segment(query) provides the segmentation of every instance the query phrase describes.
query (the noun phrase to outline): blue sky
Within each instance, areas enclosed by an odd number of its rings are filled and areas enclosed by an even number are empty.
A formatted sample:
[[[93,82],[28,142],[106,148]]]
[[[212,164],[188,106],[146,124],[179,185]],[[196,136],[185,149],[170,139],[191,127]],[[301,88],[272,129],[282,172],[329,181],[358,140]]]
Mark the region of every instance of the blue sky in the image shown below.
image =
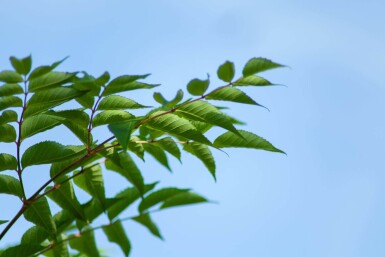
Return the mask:
[[[221,85],[214,78],[217,67],[226,60],[235,61],[239,76],[243,64],[250,58],[262,56],[290,66],[290,68],[265,72],[265,77],[274,82],[288,86],[246,90],[259,102],[269,108],[270,112],[260,108],[232,105],[231,113],[248,122],[246,129],[266,138],[278,147],[286,151],[288,155],[242,150],[229,150],[229,157],[217,151],[218,180],[215,184],[200,162],[187,156],[183,160],[183,165],[173,162],[173,176],[149,159],[145,164],[140,164],[149,181],[161,179],[163,185],[175,185],[191,188],[220,203],[173,209],[154,216],[167,242],[152,237],[139,225],[127,222],[126,228],[133,245],[132,257],[161,256],[170,257],[215,256],[232,257],[236,256],[295,257],[385,256],[384,156],[385,126],[383,115],[385,108],[385,26],[385,3],[381,1],[254,1],[250,0],[140,1],[59,1],[37,0],[32,1],[3,1],[0,10],[0,69],[6,69],[9,55],[24,56],[32,53],[35,65],[46,64],[70,55],[70,59],[61,67],[65,70],[85,70],[97,75],[108,69],[112,75],[152,73],[148,81],[163,84],[159,91],[170,97],[191,79],[197,77],[203,78],[210,72],[214,84]],[[0,195],[1,203],[0,219],[5,219],[19,207],[8,199]],[[0,245],[14,242],[28,223],[21,220]],[[108,173],[106,179],[112,194],[125,185],[120,178]],[[114,256],[120,254],[119,249],[112,245],[100,233],[101,247]],[[37,168],[25,176],[38,182],[47,174]],[[150,96],[132,95],[146,104],[154,104]],[[57,138],[60,129],[47,134],[47,138]],[[13,151],[9,146],[1,145],[1,151]],[[107,136],[108,131],[99,131],[99,136]]]

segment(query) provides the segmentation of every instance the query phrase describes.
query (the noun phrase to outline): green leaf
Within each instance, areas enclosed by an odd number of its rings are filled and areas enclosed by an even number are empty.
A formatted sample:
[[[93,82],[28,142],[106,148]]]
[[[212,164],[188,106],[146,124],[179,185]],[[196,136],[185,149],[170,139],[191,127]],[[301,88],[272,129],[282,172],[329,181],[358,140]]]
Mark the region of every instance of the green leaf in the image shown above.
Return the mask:
[[[132,75],[134,76],[126,75],[120,76],[112,80],[106,87],[103,93],[103,96],[105,96],[120,92],[122,92],[139,89],[151,89],[159,85],[145,84],[147,83],[138,82],[135,80],[147,78],[146,77],[150,75],[148,74],[144,75]]]
[[[16,122],[18,118],[18,113],[12,110],[6,110],[5,112],[4,110],[0,116],[0,124],[2,124],[12,122]]]
[[[154,100],[162,105],[165,105],[168,101],[164,98],[162,94],[158,92],[154,92],[153,95]]]
[[[23,195],[19,180],[11,176],[5,175],[0,175],[0,193],[8,194],[17,196],[21,198],[23,197]]]
[[[143,144],[144,150],[154,157],[159,163],[165,167],[170,171],[171,171],[171,169],[169,165],[167,157],[163,149],[150,143],[148,144]]]
[[[282,67],[284,67],[284,65],[279,64],[271,61],[271,60],[263,58],[251,58],[246,64],[243,69],[243,76],[245,77],[267,70]]]
[[[29,91],[31,92],[35,92],[40,90],[44,90],[61,85],[65,84],[65,83],[70,81],[71,79],[75,77],[76,73],[56,72],[49,72],[45,74],[34,79],[30,79],[29,87]]]
[[[79,91],[75,89],[68,87],[58,87],[54,88],[48,89],[44,91],[40,91],[34,94],[27,103],[27,108],[24,114],[24,117],[27,117],[49,109],[69,101],[85,93],[84,91]]]
[[[46,248],[38,244],[20,244],[22,245],[18,245],[10,247],[9,247],[2,252],[0,254],[1,257],[12,257],[30,256]]]
[[[134,118],[134,115],[131,114],[125,111],[119,110],[113,110],[111,111],[107,110],[109,111],[104,111],[99,113],[94,117],[92,122],[93,126],[94,127],[95,127],[107,124],[117,123],[124,122],[130,120]]]
[[[142,213],[146,210],[162,202],[167,200],[167,199],[182,193],[189,191],[189,189],[169,188],[164,188],[150,194],[144,198],[141,202],[138,207],[138,210]]]
[[[89,123],[90,118],[89,118],[88,114],[83,111],[85,110],[80,109],[76,109],[74,110],[54,111],[49,111],[44,113],[45,115],[49,115],[56,118],[60,121],[64,119],[70,122],[75,123],[80,126],[83,127],[87,128]]]
[[[0,225],[3,224],[7,223],[9,220],[0,220]]]
[[[0,111],[6,109],[10,107],[21,107],[23,104],[22,100],[19,97],[11,96],[0,97]]]
[[[45,229],[39,226],[34,226],[30,228],[23,234],[23,235],[21,239],[21,244],[27,244],[32,242],[37,244],[41,244],[42,243],[47,239],[48,239],[49,235]]]
[[[68,247],[68,241],[66,241],[68,237],[64,234],[61,234],[57,236],[56,240],[58,243],[52,250],[45,253],[47,257],[50,252],[53,253],[52,257],[70,257]]]
[[[113,242],[119,245],[125,256],[129,256],[130,251],[131,249],[131,245],[123,226],[120,220],[117,221],[107,226],[103,226],[103,230],[107,237],[110,242]]]
[[[17,141],[16,140],[16,132],[14,127],[8,124],[2,124],[4,125],[0,125],[0,142],[5,142],[9,143]]]
[[[100,255],[96,245],[96,243],[93,230],[90,229],[85,231],[81,234],[77,236],[73,239],[69,241],[70,243],[71,248],[76,250],[83,254],[87,255],[89,257],[100,257]]]
[[[45,66],[40,66],[34,69],[31,73],[28,78],[28,80],[31,80],[48,73],[49,72],[53,70],[68,58],[69,57],[67,57],[63,59],[52,64],[53,65]]]
[[[86,221],[86,218],[83,210],[77,198],[76,197],[71,181],[69,181],[62,184],[58,184],[54,186],[58,188],[49,193],[47,196],[62,208],[69,211],[69,212],[77,218]],[[48,191],[52,189],[52,187],[47,187],[45,191],[47,192]]]
[[[187,85],[187,88],[188,92],[192,95],[199,96],[203,95],[206,91],[210,83],[210,81],[208,77],[206,80],[194,79],[190,81]]]
[[[226,61],[225,63],[220,66],[219,67],[217,71],[218,78],[226,82],[231,82],[234,77],[235,73],[235,68],[233,63],[229,61]]]
[[[149,106],[145,106],[125,97],[116,95],[111,95],[102,99],[99,104],[97,109],[100,110],[114,110],[131,109],[146,108]]]
[[[19,59],[15,57],[14,56],[10,57],[10,61],[13,67],[16,71],[18,73],[23,75],[27,75],[30,72],[32,64],[32,60],[31,55],[28,56],[22,59]]]
[[[183,118],[177,117],[179,116],[173,114],[167,113],[163,115],[164,112],[159,111],[154,113],[148,118],[152,119],[148,121],[148,125],[153,128],[161,131],[186,138],[192,140],[206,144],[211,144],[211,142],[205,137],[187,120]]]
[[[53,216],[53,219],[55,223],[57,228],[57,232],[60,233],[64,231],[72,224],[75,219],[75,217],[67,211],[65,210],[61,210]]]
[[[172,155],[179,160],[180,160],[181,156],[181,153],[179,148],[172,138],[170,137],[165,137],[167,138],[163,138],[154,142],[153,144],[160,147]]]
[[[231,132],[227,132],[218,137],[214,142],[214,146],[220,148],[228,148],[232,147],[239,148],[251,148],[269,151],[276,152],[285,153],[281,150],[276,148],[269,142],[263,138],[256,135],[252,133],[243,130],[239,130],[239,133],[243,136],[241,137]]]
[[[112,132],[124,150],[127,150],[128,145],[131,135],[131,133],[137,121],[138,120],[131,120],[127,121],[118,123],[113,123],[108,125],[108,129]]]
[[[7,83],[14,83],[23,82],[23,79],[21,75],[16,72],[8,70],[5,70],[0,72],[0,81]]]
[[[71,157],[84,151],[84,147],[72,146],[65,146],[53,141],[44,141],[31,146],[24,153],[22,157],[21,161],[23,168],[34,165],[45,164],[59,161],[64,160]]]
[[[164,202],[160,207],[160,209],[162,209],[179,206],[183,205],[187,205],[199,203],[208,202],[209,201],[205,198],[195,193],[191,192],[183,192],[185,193],[178,194],[165,200]]]
[[[102,169],[100,165],[94,165],[96,166],[92,166],[89,168],[85,168],[84,170],[76,172],[74,173],[82,172],[82,174],[74,178],[74,183],[86,192],[92,196],[99,200],[105,210],[106,208],[106,202],[104,182],[103,178]]]
[[[23,122],[21,128],[21,139],[24,139],[53,128],[61,124],[59,123],[61,122],[49,115],[43,114],[39,114],[34,116],[26,118]]]
[[[260,105],[257,103],[243,92],[240,90],[236,88],[232,87],[226,87],[219,90],[209,94],[206,98],[207,100],[211,99],[212,100],[218,100],[229,101],[247,104],[258,105]]]
[[[196,142],[192,142],[194,143],[185,144],[183,149],[188,152],[195,156],[203,162],[203,163],[210,172],[216,181],[216,177],[215,173],[216,169],[215,160],[208,146]]]
[[[88,109],[92,109],[95,101],[95,97],[93,93],[92,92],[88,92],[85,94],[81,95],[81,96],[76,98],[75,100],[81,105],[85,108]]]
[[[43,228],[51,235],[57,234],[56,233],[56,227],[52,217],[50,209],[46,197],[43,196],[29,206],[29,207],[24,213],[24,215],[25,219]]]
[[[120,161],[120,166],[123,170],[121,174],[129,180],[138,190],[142,195],[144,192],[144,180],[140,171],[131,157],[128,153],[123,151],[123,152],[119,153]]]
[[[17,94],[21,94],[25,92],[24,91],[22,87],[18,84],[5,84],[1,86],[0,87],[0,97],[13,95]]]
[[[234,86],[269,86],[273,85],[271,82],[261,77],[254,75],[250,75],[246,77],[242,77],[233,83]]]
[[[9,170],[16,170],[17,168],[17,161],[15,157],[9,154],[3,153],[1,153],[0,156],[0,171]]]
[[[141,224],[147,228],[152,234],[163,240],[163,238],[157,226],[156,225],[152,220],[149,214],[147,212],[146,214],[142,214],[138,216],[131,218],[135,221]]]
[[[131,187],[127,188],[115,195],[114,199],[119,199],[118,201],[108,208],[108,216],[111,221],[115,218],[122,212],[126,209],[133,203],[140,198],[141,194],[137,189],[138,188]],[[146,193],[149,191],[153,190],[157,183],[153,183],[145,186],[144,193]]]
[[[233,132],[237,133],[236,129],[229,118],[212,105],[204,101],[196,101],[180,106],[175,113],[179,114],[188,119],[199,121],[207,123],[218,126]]]

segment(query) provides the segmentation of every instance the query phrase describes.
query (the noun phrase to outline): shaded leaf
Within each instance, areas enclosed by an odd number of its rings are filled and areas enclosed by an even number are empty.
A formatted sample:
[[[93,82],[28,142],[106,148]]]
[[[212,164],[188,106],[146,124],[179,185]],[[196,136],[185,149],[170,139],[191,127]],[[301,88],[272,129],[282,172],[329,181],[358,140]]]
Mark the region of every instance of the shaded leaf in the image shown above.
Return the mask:
[[[271,82],[261,77],[254,75],[250,75],[246,77],[243,77],[239,79],[232,84],[235,86],[269,86],[273,85]]]
[[[83,170],[81,175],[75,177],[74,179],[74,183],[86,192],[92,196],[98,199],[102,205],[105,210],[106,208],[106,202],[104,182],[103,178],[102,169],[100,165],[96,165],[90,167]],[[77,174],[77,172],[74,173]]]
[[[154,113],[150,116],[151,120],[148,121],[148,125],[157,130],[183,137],[189,139],[206,144],[211,144],[211,142],[198,131],[188,120],[181,118],[176,115],[168,113],[163,115],[164,112],[160,111]]]
[[[47,196],[62,208],[68,211],[77,218],[86,221],[86,218],[83,210],[75,194],[71,181],[67,182],[62,184],[56,184],[55,187],[58,188],[50,192]],[[52,189],[52,187],[47,187],[45,191],[47,192],[48,191]]]
[[[40,133],[50,129],[61,124],[59,123],[61,122],[49,115],[43,114],[39,114],[34,116],[26,118],[23,122],[21,128],[21,139],[24,139],[32,136],[38,133]]]
[[[202,161],[203,163],[210,172],[214,178],[215,181],[216,179],[216,174],[215,176],[216,167],[215,160],[208,146],[206,145],[195,142],[187,144],[185,144],[183,148],[186,151],[192,154]]]
[[[131,120],[127,121],[118,123],[113,123],[108,125],[108,128],[114,135],[123,149],[126,150],[131,136],[131,133],[137,121],[138,120]]]
[[[234,77],[235,73],[235,68],[233,63],[229,61],[226,61],[226,62],[219,66],[218,70],[217,71],[218,78],[226,82],[231,82]]]
[[[67,211],[65,210],[61,210],[60,212],[56,213],[53,217],[53,219],[55,223],[57,228],[57,232],[60,233],[67,229],[73,222],[75,219],[75,217]]]
[[[69,81],[74,77],[75,77],[76,73],[56,72],[49,72],[45,74],[34,79],[30,79],[29,87],[29,91],[34,92],[41,90],[46,90],[46,89],[61,85]]]
[[[8,194],[17,196],[22,199],[23,195],[19,180],[11,176],[5,175],[0,175],[0,193]]]
[[[118,244],[121,249],[125,255],[125,256],[129,256],[130,251],[131,249],[131,245],[123,226],[120,220],[117,221],[107,226],[103,226],[103,230],[107,237],[109,241]]]
[[[276,148],[269,142],[263,138],[256,135],[252,133],[243,130],[239,130],[239,133],[243,136],[241,137],[231,132],[227,132],[218,137],[214,142],[214,146],[220,148],[227,148],[231,147],[242,148],[251,148],[264,150],[268,151],[284,153],[282,150]]]
[[[43,228],[39,226],[34,226],[30,228],[23,234],[23,235],[21,239],[21,244],[27,244],[32,242],[38,244],[40,244],[44,242],[50,236],[48,232]]]
[[[45,115],[49,115],[55,117],[60,121],[64,119],[73,123],[75,123],[80,126],[87,128],[90,119],[87,113],[83,112],[85,111],[80,109],[77,109],[73,110],[53,111],[49,111],[44,113]]]
[[[38,244],[21,244],[15,246],[9,247],[2,252],[0,256],[3,257],[14,257],[29,256],[40,251],[44,249],[44,247]]]
[[[24,58],[20,59],[19,59],[15,57],[14,56],[10,57],[10,61],[13,67],[16,71],[18,73],[23,75],[27,75],[30,71],[31,70],[32,60],[31,55],[28,56]]]
[[[64,160],[70,157],[80,153],[84,151],[84,147],[74,146],[65,146],[53,141],[44,141],[31,146],[24,153],[22,157],[21,162],[23,168],[33,165],[45,164],[59,161]]]
[[[263,58],[251,58],[246,64],[243,69],[243,73],[242,71],[244,77],[267,70],[282,67],[284,67],[284,65],[279,64],[271,61],[271,60]]]
[[[6,143],[15,142],[16,140],[16,131],[14,127],[8,124],[4,124],[0,125],[0,142],[8,142]]]
[[[0,116],[0,124],[2,124],[12,122],[16,122],[18,118],[18,113],[12,110],[5,110],[5,112],[4,110]]]
[[[124,152],[119,153],[120,161],[120,167],[122,167],[123,171],[122,175],[128,179],[139,191],[142,195],[144,192],[144,180],[140,171],[128,153],[123,151]]]
[[[131,114],[125,111],[119,110],[109,110],[98,113],[95,117],[94,116],[92,123],[94,128],[95,127],[107,124],[124,122],[134,118],[134,115]]]
[[[70,246],[71,248],[76,250],[83,254],[84,254],[90,257],[99,257],[100,255],[96,245],[95,236],[94,238],[94,233],[91,229],[87,230],[86,230],[81,234],[77,236],[73,239],[68,242],[70,242]]]
[[[147,212],[146,214],[142,214],[138,216],[131,218],[135,221],[141,224],[147,228],[152,234],[163,240],[163,238],[158,228],[154,222],[152,220],[149,214]]]
[[[164,188],[150,194],[144,198],[141,202],[138,207],[138,209],[141,213],[150,208],[176,195],[189,191],[189,189],[169,188]]]
[[[203,95],[206,91],[210,83],[210,81],[208,77],[206,80],[194,79],[190,81],[187,85],[187,88],[188,92],[192,95],[199,96]]]
[[[144,160],[144,149],[143,144],[137,142],[140,141],[140,138],[136,136],[131,136],[130,140],[128,144],[128,149],[132,152],[136,154],[137,156],[143,160]]]
[[[9,70],[5,70],[0,72],[0,81],[7,83],[14,83],[23,82],[23,79],[21,75],[14,71]]]
[[[46,197],[43,196],[29,206],[29,208],[25,211],[23,215],[24,215],[25,219],[43,228],[51,235],[57,234],[56,233],[56,226],[53,220],[49,206]]]
[[[11,96],[0,97],[0,111],[6,109],[10,107],[21,107],[23,104],[22,100],[19,97]]]
[[[0,97],[13,95],[17,94],[21,94],[25,92],[24,91],[22,87],[18,84],[14,84],[16,83],[12,84],[5,84],[1,86],[0,87]]]
[[[9,220],[0,220],[0,225],[3,224],[7,223]]]
[[[169,165],[167,157],[163,149],[159,147],[152,144],[143,144],[144,150],[154,157],[159,163],[165,167],[170,171],[171,171],[171,169]]]
[[[163,138],[154,142],[153,144],[160,147],[172,155],[179,160],[180,160],[181,156],[181,153],[179,148],[172,138],[170,137],[165,137],[167,138]]]
[[[0,156],[0,171],[9,170],[16,170],[17,168],[17,162],[16,158],[12,155],[4,153],[1,153]]]
[[[100,110],[114,110],[131,109],[146,108],[149,106],[145,106],[125,97],[116,95],[111,95],[102,99],[99,104],[97,109]]]
[[[163,204],[159,208],[162,209],[179,206],[183,205],[187,205],[199,203],[208,202],[209,201],[205,198],[195,193],[191,192],[182,192],[184,193],[178,194],[165,200]]]

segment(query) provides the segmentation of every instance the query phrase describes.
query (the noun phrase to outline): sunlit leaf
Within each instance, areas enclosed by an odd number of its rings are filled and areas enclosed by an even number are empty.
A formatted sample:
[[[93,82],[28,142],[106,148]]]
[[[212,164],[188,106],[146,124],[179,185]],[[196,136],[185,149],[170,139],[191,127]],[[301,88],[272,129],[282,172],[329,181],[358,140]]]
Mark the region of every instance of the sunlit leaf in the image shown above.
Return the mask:
[[[155,129],[168,133],[183,137],[189,139],[206,144],[211,144],[211,142],[205,137],[190,123],[185,119],[178,117],[177,115],[168,113],[164,115],[162,111],[159,111],[154,113],[150,116],[151,120],[148,121],[148,125]]]
[[[139,89],[150,89],[155,87],[159,85],[153,85],[135,81],[137,80],[146,78],[150,74],[146,74],[144,75],[126,75],[118,77],[114,79],[107,85],[103,94],[103,96],[105,96],[120,92],[122,92]]]
[[[160,207],[160,209],[162,209],[179,206],[186,205],[208,202],[209,201],[205,198],[195,193],[191,192],[184,192],[180,194],[178,194],[167,199],[166,199]]]
[[[161,148],[157,146],[150,144],[143,144],[144,150],[154,157],[156,160],[170,171],[171,171],[171,169],[169,165],[167,157],[164,150]]]
[[[209,78],[205,80],[195,79],[191,80],[187,85],[187,88],[188,92],[192,95],[199,96],[203,95],[206,91],[210,83],[210,82]]]
[[[0,72],[0,80],[1,82],[10,83],[14,83],[23,82],[23,79],[21,75],[14,71],[9,70],[5,70]]]
[[[21,129],[21,139],[24,139],[32,136],[38,133],[40,133],[50,129],[61,124],[59,123],[61,122],[49,115],[43,114],[39,114],[34,116],[26,118],[23,122]]]
[[[0,97],[8,96],[18,94],[22,94],[24,91],[22,87],[18,84],[14,83],[12,84],[5,84],[1,86],[0,87]]]
[[[44,141],[31,146],[24,153],[22,157],[21,161],[23,168],[27,167],[27,166],[43,164],[55,162],[59,161],[64,160],[76,154],[81,153],[84,149],[84,147],[72,146],[65,146],[53,141]]]
[[[12,122],[16,122],[18,118],[18,113],[12,110],[5,110],[5,112],[4,110],[0,116],[0,124],[2,124]]]
[[[245,77],[264,71],[271,69],[282,67],[284,67],[284,65],[279,64],[272,61],[268,59],[262,58],[251,58],[246,64],[243,69],[243,76]]]
[[[163,138],[154,142],[153,144],[160,147],[172,155],[179,160],[180,160],[181,156],[181,153],[179,148],[172,138],[170,137],[165,137],[167,138]]]
[[[247,104],[258,105],[255,101],[239,89],[232,87],[226,87],[207,95],[206,99],[214,100],[218,100],[229,101]]]
[[[108,111],[103,111],[99,113],[94,117],[92,122],[93,126],[94,127],[95,127],[107,124],[118,123],[127,121],[134,118],[134,115],[122,110],[106,110]]]
[[[235,68],[233,63],[229,61],[226,61],[225,63],[220,66],[219,67],[217,71],[218,78],[226,82],[231,82],[234,77],[235,73]]]
[[[4,124],[0,125],[0,142],[8,142],[6,143],[15,142],[16,140],[16,131],[14,127],[8,124]]]
[[[145,106],[125,97],[116,95],[111,95],[106,97],[101,100],[98,106],[98,110],[116,110],[131,109],[146,108],[149,106]]]
[[[185,144],[183,148],[183,149],[188,152],[192,154],[202,161],[203,163],[210,172],[216,181],[216,177],[215,173],[216,169],[215,160],[208,146],[206,145],[195,142],[191,142],[193,143]]]
[[[34,92],[41,90],[45,90],[59,85],[63,85],[65,83],[69,81],[74,77],[75,77],[76,73],[56,72],[48,72],[48,73],[38,77],[34,79],[30,79],[29,87],[29,91]]]
[[[46,240],[51,235],[42,227],[38,226],[34,226],[30,228],[23,234],[23,235],[21,239],[21,244],[27,244],[33,242],[37,244],[40,244]]]
[[[7,170],[16,170],[17,168],[17,161],[15,157],[9,154],[3,153],[1,153],[0,156],[0,171]]]
[[[243,77],[239,79],[232,84],[235,86],[269,86],[273,85],[271,82],[261,77],[254,75],[250,75],[246,77]]]
[[[18,97],[12,96],[7,96],[3,97],[0,97],[0,111],[6,109],[10,107],[21,107],[23,104],[22,100]]]
[[[30,72],[32,64],[32,60],[31,55],[28,56],[24,58],[20,59],[19,59],[15,57],[14,56],[10,57],[10,61],[13,67],[16,71],[18,73],[23,75],[27,75]]]
[[[214,146],[220,148],[227,148],[231,147],[238,148],[251,148],[269,151],[276,152],[285,153],[281,150],[276,148],[269,142],[263,138],[252,133],[243,130],[239,130],[239,133],[243,136],[241,137],[231,132],[227,132],[218,137],[214,142]]]
[[[31,80],[38,77],[43,75],[53,70],[68,58],[69,57],[67,57],[63,59],[52,64],[53,65],[45,66],[40,66],[34,69],[31,73],[28,78],[28,80]]]

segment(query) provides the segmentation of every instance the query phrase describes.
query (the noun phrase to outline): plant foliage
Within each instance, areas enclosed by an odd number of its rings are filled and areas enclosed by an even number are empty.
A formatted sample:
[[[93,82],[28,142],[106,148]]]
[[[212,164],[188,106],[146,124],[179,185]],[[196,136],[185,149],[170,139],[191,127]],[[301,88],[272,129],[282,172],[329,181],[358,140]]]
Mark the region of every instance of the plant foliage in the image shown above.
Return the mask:
[[[210,79],[193,79],[186,85],[190,98],[183,100],[184,92],[180,89],[172,100],[167,100],[158,92],[152,94],[161,107],[150,107],[129,97],[130,91],[152,89],[159,85],[142,82],[150,75],[124,75],[112,79],[107,71],[97,78],[85,72],[63,72],[55,70],[64,60],[33,69],[31,55],[24,58],[10,57],[12,70],[0,71],[0,142],[5,144],[16,143],[15,155],[9,153],[0,153],[0,194],[7,194],[20,200],[20,210],[12,217],[0,217],[1,241],[21,216],[34,225],[21,236],[19,242],[0,251],[0,257],[15,256],[50,256],[57,257],[80,256],[102,256],[93,233],[100,229],[109,241],[118,245],[124,256],[129,256],[131,249],[129,237],[123,226],[123,222],[131,220],[145,227],[152,234],[162,240],[161,232],[153,219],[153,213],[173,207],[208,202],[209,200],[190,189],[173,187],[161,188],[158,182],[153,183],[146,181],[143,171],[138,168],[133,154],[143,160],[149,155],[170,171],[169,156],[180,160],[182,152],[187,152],[201,161],[211,175],[216,179],[216,164],[212,150],[231,147],[248,148],[284,153],[262,137],[236,127],[243,123],[225,113],[225,108],[218,107],[211,100],[227,101],[250,105],[260,105],[240,89],[244,86],[268,86],[273,84],[256,74],[266,70],[281,67],[281,65],[264,58],[253,58],[245,64],[240,78],[235,79],[235,65],[228,60],[217,68],[217,77],[226,84],[209,90]],[[77,145],[68,145],[63,141],[41,141],[24,145],[25,140],[50,130],[60,125],[79,139]],[[50,176],[33,194],[27,194],[24,188],[29,181],[23,180],[24,172],[33,172],[31,166],[49,167]],[[127,180],[127,186],[114,196],[106,196],[104,177],[109,172],[115,172]],[[94,130],[97,126],[109,128],[110,136],[98,140],[94,139]],[[138,207],[134,216],[122,216],[123,212],[134,205]],[[214,126],[227,131],[212,138],[213,133],[207,134]],[[90,196],[90,200],[82,201],[77,195],[80,189]],[[102,215],[109,221],[102,225],[95,225],[94,220]]]

